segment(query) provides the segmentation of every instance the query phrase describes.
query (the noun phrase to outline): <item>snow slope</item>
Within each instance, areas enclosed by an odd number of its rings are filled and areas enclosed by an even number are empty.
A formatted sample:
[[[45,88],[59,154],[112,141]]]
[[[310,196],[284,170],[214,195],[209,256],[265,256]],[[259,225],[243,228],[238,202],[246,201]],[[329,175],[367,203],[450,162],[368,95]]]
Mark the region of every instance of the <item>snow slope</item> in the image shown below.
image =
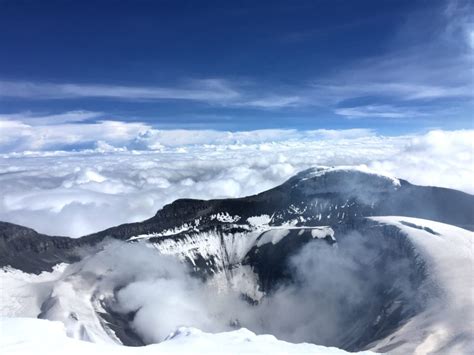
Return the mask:
[[[384,224],[396,226],[410,239],[427,264],[430,279],[439,290],[439,296],[425,300],[428,306],[426,310],[413,318],[399,330],[372,348],[375,351],[385,352],[397,346],[392,353],[401,354],[414,354],[418,355],[434,353],[446,355],[474,354],[474,233],[457,227],[437,222],[407,217],[388,216],[370,218]]]
[[[338,355],[350,354],[343,350],[305,343],[297,344],[288,343],[277,339],[271,335],[257,335],[244,328],[234,331],[212,334],[203,332],[194,328],[179,328],[169,336],[164,342],[141,347],[128,347],[117,345],[92,343],[78,340],[67,337],[65,328],[62,323],[45,320],[22,318],[1,318],[0,323],[0,348],[3,355],[23,354],[72,355],[78,354],[99,355],[113,354],[123,355],[174,354],[290,354]],[[367,351],[357,353],[363,355],[369,355],[374,353]]]
[[[65,264],[57,264],[52,272],[45,271],[38,275],[30,274],[8,267],[0,268],[0,316],[5,317],[37,317],[40,313],[40,307],[44,301],[48,298],[54,283],[61,275],[67,265]]]
[[[365,175],[371,175],[384,180],[394,185],[392,186],[398,187],[401,185],[400,180],[392,176],[386,174],[382,174],[371,169],[366,166],[362,165],[363,166],[338,166],[332,167],[326,166],[322,166],[315,168],[311,168],[299,174],[300,176],[300,181],[303,181],[312,178],[320,177],[324,175],[327,175],[335,173],[340,173],[357,172],[361,173]]]

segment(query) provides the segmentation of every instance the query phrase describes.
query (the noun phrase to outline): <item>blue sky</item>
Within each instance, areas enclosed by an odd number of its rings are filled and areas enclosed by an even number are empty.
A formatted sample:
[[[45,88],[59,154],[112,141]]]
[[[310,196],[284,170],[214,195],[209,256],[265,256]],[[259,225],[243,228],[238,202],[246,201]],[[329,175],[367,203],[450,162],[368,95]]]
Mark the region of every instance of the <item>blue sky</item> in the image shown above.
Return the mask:
[[[254,1],[46,1],[0,0],[0,119],[33,125],[84,124],[107,121],[140,122],[159,129],[187,129],[248,130],[273,128],[310,130],[321,129],[371,128],[387,135],[438,128],[447,129],[472,128],[473,92],[474,21],[470,1],[403,0],[343,1],[335,0],[258,2]]]

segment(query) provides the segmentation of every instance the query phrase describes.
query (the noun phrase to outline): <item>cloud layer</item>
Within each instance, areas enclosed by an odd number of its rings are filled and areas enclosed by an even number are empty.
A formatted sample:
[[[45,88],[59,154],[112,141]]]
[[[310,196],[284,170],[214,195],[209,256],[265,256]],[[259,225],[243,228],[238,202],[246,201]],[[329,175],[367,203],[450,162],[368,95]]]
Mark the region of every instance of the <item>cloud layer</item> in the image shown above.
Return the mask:
[[[257,193],[278,185],[299,171],[315,165],[365,165],[378,171],[406,179],[415,184],[443,186],[474,193],[473,151],[474,131],[432,131],[424,135],[414,136],[383,137],[366,130],[332,131],[303,131],[287,130],[240,132],[194,131],[161,131],[145,129],[144,133],[140,133],[141,126],[127,126],[128,130],[109,122],[96,124],[113,136],[112,140],[94,142],[95,148],[73,152],[57,151],[29,151],[3,154],[0,158],[0,219],[32,227],[43,233],[78,236],[90,233],[118,224],[146,219],[155,214],[158,209],[178,198],[198,198],[202,199],[236,197]],[[113,146],[118,136],[125,147]],[[64,139],[64,132],[53,136],[59,140]],[[86,130],[84,135],[94,133]],[[7,134],[2,140],[10,138]]]

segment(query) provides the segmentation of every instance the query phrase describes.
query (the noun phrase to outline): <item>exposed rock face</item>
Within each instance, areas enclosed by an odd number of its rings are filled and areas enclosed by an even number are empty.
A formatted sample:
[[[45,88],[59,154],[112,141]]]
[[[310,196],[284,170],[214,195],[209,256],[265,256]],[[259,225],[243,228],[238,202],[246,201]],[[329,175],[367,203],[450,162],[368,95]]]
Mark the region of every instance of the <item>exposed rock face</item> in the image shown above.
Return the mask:
[[[0,222],[0,266],[4,266],[9,265],[13,267],[29,273],[38,273],[44,270],[51,270],[54,265],[63,262],[73,262],[79,260],[79,256],[76,253],[76,249],[81,243],[76,240],[65,237],[54,237],[40,234],[29,228],[5,222]]]

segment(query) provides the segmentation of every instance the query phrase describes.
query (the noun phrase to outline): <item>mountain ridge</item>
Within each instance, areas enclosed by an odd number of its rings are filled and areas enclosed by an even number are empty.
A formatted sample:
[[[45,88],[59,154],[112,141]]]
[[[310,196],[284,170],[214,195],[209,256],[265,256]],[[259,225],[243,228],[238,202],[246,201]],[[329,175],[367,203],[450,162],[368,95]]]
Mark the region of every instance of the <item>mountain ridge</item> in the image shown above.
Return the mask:
[[[303,226],[307,227],[353,225],[360,223],[361,218],[380,215],[397,215],[421,218],[447,223],[474,231],[474,196],[460,191],[444,188],[413,185],[406,181],[359,169],[343,168],[311,168],[297,174],[278,186],[255,195],[231,199],[213,199],[209,200],[179,199],[164,206],[152,217],[143,221],[123,224],[77,238],[50,236],[36,232],[32,229],[6,222],[0,222],[0,266],[9,265],[30,272],[39,272],[50,269],[56,263],[73,261],[79,258],[81,248],[96,246],[108,238],[124,240],[148,235],[152,238],[175,238],[187,233],[197,233],[214,229],[226,232],[249,231],[263,227],[292,226]],[[35,267],[19,254],[23,246],[30,255],[39,254],[44,255],[43,267]],[[251,224],[254,217],[266,219],[260,226]]]

